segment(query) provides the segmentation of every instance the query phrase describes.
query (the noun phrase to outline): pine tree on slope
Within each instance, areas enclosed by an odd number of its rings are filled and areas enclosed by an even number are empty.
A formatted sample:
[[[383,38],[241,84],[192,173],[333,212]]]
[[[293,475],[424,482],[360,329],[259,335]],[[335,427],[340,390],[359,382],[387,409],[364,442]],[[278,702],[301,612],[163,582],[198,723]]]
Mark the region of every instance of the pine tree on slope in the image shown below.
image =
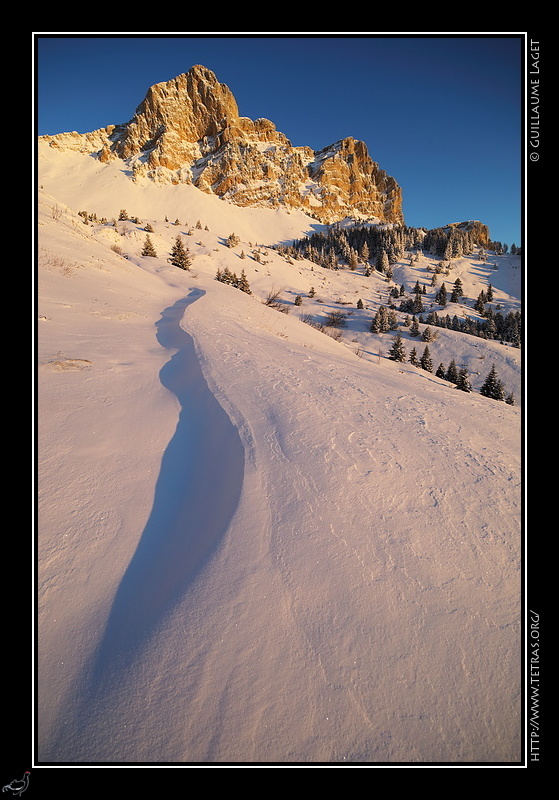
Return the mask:
[[[389,352],[389,358],[397,362],[404,362],[406,359],[406,355],[402,339],[400,333],[398,333],[395,340],[392,345]]]
[[[498,400],[505,400],[505,392],[503,384],[499,379],[496,372],[495,366],[493,365],[482,386],[480,392],[483,396]]]
[[[456,383],[456,388],[461,390],[465,392],[471,392],[472,390],[466,367],[462,367],[459,372]]]
[[[458,379],[458,372],[455,360],[453,358],[450,363],[447,371],[445,377],[446,380],[455,384],[457,383]]]
[[[171,257],[168,259],[173,265],[188,271],[192,262],[190,252],[185,247],[180,235],[176,237],[174,245],[171,252]]]
[[[246,275],[244,269],[242,269],[240,277],[235,284],[238,289],[248,294],[252,294],[250,289],[248,280]]]
[[[143,249],[141,253],[142,256],[157,257],[155,249],[148,234],[146,235]]]
[[[421,368],[429,372],[433,372],[433,365],[428,346],[426,345],[422,355],[420,359],[420,364]]]

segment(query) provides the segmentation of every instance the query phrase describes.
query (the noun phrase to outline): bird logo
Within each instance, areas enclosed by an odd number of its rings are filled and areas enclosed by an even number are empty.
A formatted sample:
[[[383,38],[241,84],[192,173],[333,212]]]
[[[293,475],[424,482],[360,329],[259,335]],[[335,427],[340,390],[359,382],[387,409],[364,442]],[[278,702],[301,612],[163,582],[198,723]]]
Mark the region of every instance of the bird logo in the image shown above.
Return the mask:
[[[2,792],[11,791],[14,796],[20,796],[27,788],[29,784],[29,771],[26,771],[24,774],[22,779],[18,780],[14,780],[2,787]]]

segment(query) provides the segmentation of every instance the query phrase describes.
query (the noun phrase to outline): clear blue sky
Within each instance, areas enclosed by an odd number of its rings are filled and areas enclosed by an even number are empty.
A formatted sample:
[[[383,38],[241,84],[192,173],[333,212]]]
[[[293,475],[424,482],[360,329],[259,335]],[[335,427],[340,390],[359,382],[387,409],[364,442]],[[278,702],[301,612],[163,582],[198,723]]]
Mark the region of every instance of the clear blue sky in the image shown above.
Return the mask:
[[[436,227],[469,219],[479,219],[489,226],[491,237],[507,244],[521,244],[522,172],[523,34],[456,34],[404,35],[293,34],[105,35],[77,34],[37,35],[35,53],[37,134],[52,134],[73,130],[84,132],[130,120],[150,85],[169,80],[198,63],[210,69],[233,91],[241,116],[269,118],[295,145],[306,145],[318,150],[348,135],[365,142],[373,160],[399,183],[403,190],[405,223],[411,226]]]

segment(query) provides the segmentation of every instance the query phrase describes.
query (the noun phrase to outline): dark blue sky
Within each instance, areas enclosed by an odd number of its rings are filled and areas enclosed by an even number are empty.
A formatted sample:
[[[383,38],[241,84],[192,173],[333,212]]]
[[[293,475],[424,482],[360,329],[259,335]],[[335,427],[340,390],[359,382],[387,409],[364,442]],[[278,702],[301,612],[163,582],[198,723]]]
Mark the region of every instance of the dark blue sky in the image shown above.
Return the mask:
[[[523,33],[515,34],[465,34],[397,35],[298,34],[102,35],[36,35],[36,76],[37,132],[51,134],[73,130],[83,132],[128,121],[152,84],[167,81],[198,63],[214,71],[219,81],[228,85],[236,98],[240,114],[251,118],[267,117],[296,145],[306,145],[316,150],[349,135],[365,142],[372,158],[403,188],[405,222],[412,226],[435,227],[474,218],[488,224],[492,238],[509,244],[521,242],[522,173]]]

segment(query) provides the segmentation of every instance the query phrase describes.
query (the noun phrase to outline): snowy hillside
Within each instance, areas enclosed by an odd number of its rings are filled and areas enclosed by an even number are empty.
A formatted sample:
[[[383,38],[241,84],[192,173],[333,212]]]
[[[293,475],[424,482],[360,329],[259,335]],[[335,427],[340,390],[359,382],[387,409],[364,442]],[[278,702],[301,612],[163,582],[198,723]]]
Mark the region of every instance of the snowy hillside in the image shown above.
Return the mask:
[[[520,349],[439,327],[429,347],[434,366],[466,365],[474,391],[467,393],[420,367],[387,358],[397,331],[371,334],[370,321],[393,285],[429,283],[435,260],[427,255],[397,263],[392,285],[381,274],[324,269],[305,259],[291,260],[272,248],[321,228],[303,214],[235,207],[189,187],[134,183],[118,169],[78,154],[45,152],[39,164],[37,341],[38,423],[38,762],[43,763],[513,763],[520,758],[521,726],[520,603]],[[502,309],[520,310],[520,268],[517,257],[489,255],[486,263],[474,257],[457,259],[449,281],[459,276],[470,300],[490,283]],[[493,364],[515,406],[478,394]],[[180,270],[167,261],[178,234],[193,255],[190,271]],[[248,279],[251,295],[214,279],[225,268]],[[344,328],[319,327],[334,309],[346,315]],[[405,348],[426,346],[399,325]],[[263,301],[277,291],[282,312]],[[141,256],[148,234],[156,256]],[[235,248],[225,244],[232,232],[240,238]],[[125,208],[129,218],[112,223]],[[454,304],[460,316],[472,309]]]

